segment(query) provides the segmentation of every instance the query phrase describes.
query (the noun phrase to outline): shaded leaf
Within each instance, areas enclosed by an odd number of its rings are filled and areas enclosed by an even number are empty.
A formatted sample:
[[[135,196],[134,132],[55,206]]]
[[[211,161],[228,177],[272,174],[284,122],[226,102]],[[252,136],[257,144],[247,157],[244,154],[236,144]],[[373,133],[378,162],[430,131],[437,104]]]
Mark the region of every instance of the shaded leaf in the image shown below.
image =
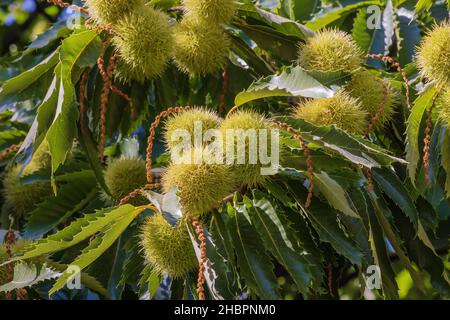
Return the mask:
[[[136,209],[132,206],[128,204],[114,209],[103,209],[92,214],[88,214],[76,220],[65,228],[43,239],[40,239],[24,248],[23,254],[12,259],[12,261],[28,259],[56,252],[70,247],[77,244],[103,229],[108,225],[135,210]]]
[[[46,264],[38,267],[37,265],[33,264],[29,265],[25,263],[17,263],[14,267],[14,275],[12,281],[1,286],[0,287],[0,292],[6,292],[11,291],[22,288],[30,287],[46,280],[54,279],[60,276],[60,273],[51,268],[47,267]]]
[[[132,210],[125,213],[113,221],[99,232],[102,234],[97,235],[82,252],[71,264],[73,266],[77,266],[82,270],[88,266],[100,256],[119,238],[122,233],[128,226],[143,210],[143,208],[132,208]],[[67,282],[69,282],[75,275],[66,271],[56,282],[49,292],[50,295],[63,288]]]
[[[229,204],[227,208],[230,217],[227,221],[227,226],[233,235],[232,239],[237,257],[240,270],[242,276],[246,281],[246,285],[263,299],[277,299],[279,298],[277,281],[273,272],[273,265],[268,256],[261,250],[259,237],[255,237],[256,231],[252,226],[246,216],[240,212],[239,213]]]
[[[55,69],[55,73],[57,78],[56,83],[59,89],[57,105],[52,123],[46,135],[52,157],[52,172],[55,172],[59,166],[65,161],[68,154],[72,147],[73,141],[77,133],[77,122],[79,114],[77,106],[74,84],[78,79],[73,73],[74,72],[90,63],[94,65],[96,57],[90,50],[90,46],[99,41],[97,32],[91,30],[76,33],[63,40],[60,51],[60,62]],[[62,135],[66,139],[59,139]]]
[[[432,106],[434,98],[437,93],[437,89],[435,86],[431,86],[416,99],[407,122],[408,124],[406,133],[407,135],[406,158],[408,165],[408,169],[409,177],[414,187],[415,186],[416,180],[416,173],[420,158],[421,150],[420,152],[419,145],[420,129],[422,120],[425,115],[426,110]]]
[[[38,205],[36,209],[29,214],[29,218],[25,226],[25,237],[31,237],[46,233],[65,221],[74,214],[81,210],[95,197],[98,192],[96,181],[91,171],[89,171],[92,175],[85,177],[70,181],[72,182],[63,186],[58,190],[58,194],[54,197],[50,197]]]
[[[299,96],[317,98],[331,97],[334,94],[332,90],[326,87],[316,80],[300,67],[296,65],[296,67],[287,68],[279,75],[270,76],[259,80],[255,82],[247,89],[236,96],[234,105],[239,106],[254,100],[270,97],[285,96]]]
[[[290,124],[295,129],[299,130],[303,138],[307,141],[321,147],[330,152],[338,154],[356,164],[370,168],[382,165],[388,165],[394,162],[405,163],[404,160],[390,155],[387,150],[383,150],[378,146],[364,139],[350,135],[335,126],[325,126],[317,127],[312,124],[302,120],[289,117],[281,117],[276,120]]]
[[[362,1],[354,4],[348,5],[342,8],[337,9],[329,12],[327,12],[317,18],[306,23],[305,26],[314,30],[318,30],[328,26],[332,26],[338,21],[344,18],[348,15],[358,10],[363,7],[366,7],[370,5],[375,5],[382,6],[382,3],[379,1]]]
[[[373,176],[379,187],[383,190],[387,197],[391,198],[402,210],[406,214],[416,230],[417,230],[418,226],[418,218],[419,214],[412,200],[408,191],[403,184],[393,172],[386,168],[376,168],[372,170]]]
[[[42,86],[41,78],[58,63],[59,57],[59,50],[56,50],[47,57],[41,62],[32,68],[22,73],[17,76],[6,81],[0,89],[0,106],[14,101],[16,102],[19,101],[21,95],[25,95],[27,90],[32,90],[34,85]],[[30,98],[29,96],[24,99]]]
[[[291,227],[282,222],[281,219],[269,201],[265,198],[263,194],[255,190],[253,193],[253,199],[250,206],[245,207],[254,225],[262,240],[267,251],[274,255],[277,259],[286,269],[296,284],[301,293],[307,295],[310,287],[313,280],[310,268],[311,267],[301,253],[303,251],[298,246],[298,242],[294,242],[289,239],[287,235],[293,233]]]
[[[312,201],[311,206],[307,209],[303,209],[304,202],[306,198],[306,191],[295,188],[292,182],[286,184],[291,195],[295,198],[310,222],[318,234],[321,241],[330,243],[336,251],[346,257],[354,264],[361,265],[362,259],[362,254],[360,249],[356,246],[355,242],[347,237],[337,222],[337,215],[335,211],[324,203],[319,201]]]
[[[361,218],[352,208],[349,203],[349,198],[344,189],[324,171],[320,173],[314,173],[316,184],[321,193],[324,195],[328,202],[332,207],[345,214],[352,217],[357,218]]]

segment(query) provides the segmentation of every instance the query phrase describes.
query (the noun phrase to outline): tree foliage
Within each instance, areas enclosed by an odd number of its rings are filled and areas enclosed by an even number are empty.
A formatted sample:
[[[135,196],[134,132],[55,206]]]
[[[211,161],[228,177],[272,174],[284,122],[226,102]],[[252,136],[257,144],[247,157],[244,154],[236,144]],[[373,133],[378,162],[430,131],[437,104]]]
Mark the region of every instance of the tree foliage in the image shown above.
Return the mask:
[[[14,276],[0,285],[0,291],[22,290],[9,281],[23,279],[29,295],[38,298],[68,299],[77,297],[65,286],[74,276],[69,266],[79,266],[83,287],[78,297],[87,298],[93,293],[102,298],[198,299],[202,292],[196,289],[198,270],[172,278],[144,256],[139,235],[148,219],[157,214],[173,226],[186,228],[198,260],[204,264],[205,298],[214,299],[421,298],[450,298],[448,254],[450,237],[450,139],[446,123],[438,115],[440,108],[448,108],[441,98],[450,84],[423,78],[416,63],[416,48],[429,30],[449,17],[446,1],[346,1],[313,1],[281,0],[274,6],[267,1],[237,3],[234,16],[220,25],[209,20],[198,22],[178,7],[184,3],[173,0],[145,3],[176,30],[184,18],[197,28],[211,23],[210,34],[219,34],[226,39],[202,52],[184,52],[170,60],[158,61],[158,72],[123,71],[130,63],[140,70],[146,55],[132,50],[141,44],[133,34],[134,43],[124,41],[115,31],[138,32],[140,28],[122,24],[119,29],[90,20],[88,13],[40,5],[30,19],[48,19],[51,23],[35,39],[16,43],[17,52],[4,53],[0,60],[0,143],[2,176],[18,165],[23,170],[33,162],[39,146],[47,144],[52,163],[31,172],[21,170],[17,178],[22,185],[47,182],[54,193],[33,204],[32,210],[18,217],[2,198],[1,230],[16,229],[21,237],[33,240],[26,248],[12,257],[0,250],[0,263],[15,263]],[[230,111],[251,109],[280,128],[281,153],[278,173],[249,186],[236,185],[229,194],[227,171],[214,190],[199,190],[196,195],[228,190],[219,206],[209,206],[208,198],[198,200],[208,204],[208,211],[196,216],[202,226],[192,225],[189,214],[180,206],[176,188],[165,192],[155,184],[170,164],[170,150],[164,142],[164,132],[157,124],[168,112],[181,113],[186,106],[203,106],[225,119]],[[375,115],[369,116],[365,133],[348,130],[333,118],[329,125],[293,115],[296,107],[337,96],[362,69],[392,91],[392,110],[379,126]],[[309,70],[297,63],[298,50],[320,31],[336,28],[348,34],[366,57],[357,70]],[[121,157],[146,159],[147,183],[130,196],[139,196],[139,203],[113,197],[104,173]],[[366,289],[369,266],[375,265],[380,269],[381,286],[373,290]],[[217,41],[204,33],[198,40],[178,35],[177,41]],[[188,0],[189,8],[202,8],[206,0]],[[128,59],[121,58],[116,43],[127,47]],[[379,22],[371,15],[374,7],[379,9]],[[75,29],[70,22],[78,17],[81,23]],[[164,42],[165,56],[173,44]],[[224,56],[214,60],[215,48]],[[206,167],[198,175],[215,171]],[[374,18],[376,29],[367,26]],[[137,181],[129,175],[122,180]]]

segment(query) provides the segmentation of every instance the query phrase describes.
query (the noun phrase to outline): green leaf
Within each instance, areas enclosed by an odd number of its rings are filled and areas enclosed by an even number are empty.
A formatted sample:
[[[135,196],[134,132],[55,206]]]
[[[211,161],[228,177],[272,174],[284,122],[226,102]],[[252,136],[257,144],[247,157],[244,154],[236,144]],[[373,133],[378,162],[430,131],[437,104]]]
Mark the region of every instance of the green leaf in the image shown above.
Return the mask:
[[[375,264],[380,267],[381,278],[382,282],[381,283],[384,295],[386,299],[398,299],[398,288],[397,284],[395,280],[395,274],[392,268],[385,241],[384,237],[383,232],[378,222],[374,211],[373,206],[369,205],[368,218],[370,222],[370,232],[369,239]]]
[[[249,18],[254,21],[254,20],[258,21],[260,25],[265,24],[273,29],[278,32],[286,36],[294,37],[298,39],[305,39],[314,33],[303,25],[294,21],[281,17],[271,12],[264,10],[253,5],[244,5],[239,7],[238,14],[240,17]]]
[[[373,40],[374,33],[373,30],[368,30],[367,25],[368,14],[366,8],[359,10],[357,15],[354,20],[352,32],[352,37],[359,47],[365,52],[370,52]]]
[[[0,292],[6,292],[11,291],[22,288],[30,287],[46,280],[50,280],[59,277],[60,273],[51,268],[47,268],[46,264],[39,266],[35,264],[28,265],[27,263],[17,263],[14,267],[14,274],[13,279],[11,282],[4,284],[0,287]]]
[[[289,144],[293,143],[296,146],[287,145],[283,139],[281,142],[282,148],[280,157],[281,167],[284,168],[293,168],[300,171],[307,171],[307,159],[305,156],[303,151],[299,145],[298,140],[290,139]],[[323,171],[332,172],[337,171],[342,168],[348,165],[348,162],[344,159],[326,153],[322,150],[310,150],[311,157],[314,159],[314,169],[318,172]]]
[[[161,280],[158,272],[154,270],[151,273],[149,278],[148,279],[148,289],[150,296],[150,297],[154,297],[157,290],[160,284]]]
[[[330,97],[334,94],[332,90],[323,85],[300,67],[294,67],[288,68],[279,75],[275,75],[263,78],[255,82],[246,90],[238,94],[235,99],[235,105],[239,106],[254,100],[270,97],[289,96],[299,96],[317,98]]]
[[[65,160],[72,147],[73,141],[77,133],[77,123],[79,114],[77,106],[74,85],[78,78],[74,76],[75,72],[81,72],[78,70],[90,64],[95,63],[95,54],[92,53],[92,47],[96,48],[98,44],[98,34],[92,30],[88,30],[75,33],[63,41],[60,50],[60,62],[55,69],[56,79],[56,83],[59,91],[58,96],[58,100],[52,124],[47,133],[46,138],[48,142],[52,158],[52,172],[55,172],[58,168]]]
[[[278,14],[284,13],[288,18],[294,21],[305,21],[310,20],[313,14],[320,6],[320,1],[316,0],[305,0],[301,2],[293,0],[281,0],[278,6]]]
[[[230,36],[232,43],[232,49],[234,53],[244,60],[248,64],[250,68],[254,70],[256,75],[268,75],[273,73],[272,67],[263,59],[256,54],[254,50],[244,41],[240,37],[236,36]]]
[[[103,254],[120,236],[129,225],[144,209],[142,208],[136,208],[132,207],[132,209],[125,213],[101,230],[99,235],[97,235],[74,261],[69,265],[79,267],[81,271],[88,266]],[[49,292],[49,297],[57,291],[63,288],[75,275],[66,270],[60,278],[56,282]]]
[[[397,10],[398,27],[396,23],[398,37],[399,53],[399,61],[403,67],[404,66],[412,61],[415,53],[417,45],[420,43],[421,35],[421,30],[418,23],[407,14],[400,14]]]
[[[401,247],[399,238],[395,232],[392,226],[389,222],[385,216],[384,208],[380,204],[378,195],[374,192],[370,192],[369,195],[372,203],[374,207],[374,211],[378,221],[386,237],[399,258],[400,263],[407,269],[413,280],[415,284],[421,293],[425,294],[425,288],[421,274],[415,270],[409,258],[405,253],[402,247]]]
[[[98,191],[96,180],[91,171],[87,171],[90,175],[76,179],[61,187],[55,197],[50,197],[38,205],[36,209],[29,214],[29,218],[25,226],[25,236],[31,237],[46,233],[65,221],[73,215],[81,210],[97,195]]]
[[[306,23],[305,26],[315,31],[323,28],[333,26],[337,22],[344,18],[350,14],[355,12],[360,9],[372,5],[376,5],[381,7],[383,6],[382,2],[378,1],[362,1],[351,5],[347,5],[342,8],[328,12],[317,18]]]
[[[356,218],[360,218],[360,216],[354,211],[350,205],[349,201],[351,201],[348,195],[344,189],[323,170],[320,174],[314,173],[316,185],[320,191],[327,200],[330,205],[337,210],[349,216]]]
[[[276,209],[285,213],[290,222],[292,222],[292,229],[294,233],[287,235],[292,239],[291,241],[299,240],[299,245],[303,254],[303,256],[310,266],[310,271],[312,275],[313,282],[312,287],[315,292],[320,293],[328,292],[324,287],[323,279],[325,279],[325,275],[323,267],[322,267],[325,260],[321,250],[318,245],[319,241],[316,237],[314,230],[310,225],[304,216],[295,209],[282,205],[286,203],[279,200]],[[271,193],[273,190],[273,186],[279,186],[275,184],[271,184]]]
[[[109,299],[110,299],[108,292],[96,278],[85,272],[82,272],[80,278],[80,282],[90,289]],[[65,271],[66,270],[68,266],[64,264],[52,261],[49,261],[49,266],[57,270],[61,273]]]
[[[434,4],[435,0],[419,0],[416,5],[415,8],[415,13],[417,13],[424,10],[427,11],[429,11],[433,4]]]
[[[24,52],[24,55],[31,53],[38,49],[42,49],[46,47],[50,44],[54,42],[58,39],[65,37],[73,31],[68,27],[68,23],[66,19],[58,21],[45,31],[37,36],[35,40],[32,41],[28,47]]]
[[[13,128],[9,129],[11,130],[5,130],[0,132],[0,148],[5,148],[11,145],[19,142],[23,140],[23,139],[26,135],[26,132]]]
[[[254,292],[263,299],[278,299],[279,297],[277,281],[273,272],[274,267],[269,257],[265,254],[265,250],[261,246],[260,238],[255,236],[257,234],[255,229],[250,223],[249,219],[242,212],[238,212],[228,203],[227,211],[230,216],[227,222],[227,226],[232,234],[232,239],[237,257],[238,264],[242,277],[246,280],[246,284],[250,290]]]
[[[34,139],[36,141],[43,140],[49,128],[51,127],[55,113],[55,107],[58,103],[59,86],[57,83],[57,78],[58,78],[55,74],[44,98],[41,103],[38,107],[36,116],[35,121],[37,121],[37,131],[34,132],[30,130],[29,135],[30,139]]]
[[[286,187],[302,209],[318,234],[321,241],[330,243],[330,244],[338,253],[343,255],[354,264],[361,265],[362,259],[362,254],[360,248],[358,248],[353,240],[348,238],[338,223],[337,218],[337,213],[330,207],[324,203],[319,201],[315,198],[308,209],[303,209],[304,202],[306,198],[306,190],[302,190],[295,186],[299,183],[289,182]]]
[[[385,195],[395,202],[398,207],[406,214],[413,225],[417,232],[418,226],[418,218],[419,214],[415,206],[413,201],[410,196],[410,194],[403,184],[394,173],[387,168],[376,168],[372,170],[373,176],[377,184],[383,191]]]
[[[404,160],[390,155],[387,150],[382,149],[378,146],[364,139],[350,135],[334,126],[324,126],[318,127],[308,122],[290,117],[281,117],[276,120],[290,124],[295,129],[299,130],[303,138],[307,141],[328,151],[339,155],[349,160],[355,164],[362,165],[369,168],[392,164],[394,162],[405,163]]]
[[[443,259],[437,255],[418,238],[412,224],[402,215],[395,214],[396,220],[398,220],[397,227],[403,239],[403,245],[406,249],[409,257],[418,267],[421,271],[425,270],[430,276],[431,287],[438,292],[446,296],[450,295],[450,281],[448,277],[448,272],[445,265],[445,259]],[[448,231],[446,235],[448,239]]]
[[[414,187],[415,186],[416,180],[416,173],[421,153],[419,146],[420,129],[422,120],[425,115],[427,110],[432,106],[435,97],[438,91],[436,86],[431,86],[416,99],[407,122],[408,124],[406,132],[407,136],[406,157],[408,164],[408,169],[409,177]]]
[[[67,268],[67,265],[48,260],[43,264],[36,264],[16,263],[14,270],[14,278],[11,282],[0,287],[0,291],[9,291],[21,288],[30,287],[36,285],[45,280],[51,280],[60,277],[62,272]],[[86,273],[82,272],[80,278],[80,282],[90,289],[108,298],[108,293],[95,278]]]
[[[12,259],[11,261],[23,260],[32,258],[47,254],[50,254],[65,249],[77,244],[103,229],[108,225],[128,214],[135,211],[135,207],[129,204],[113,209],[106,209],[98,211],[92,214],[88,214],[76,220],[65,228],[43,239],[40,239],[24,248],[23,254]]]
[[[339,219],[346,229],[346,231],[355,242],[363,254],[363,267],[367,267],[374,264],[374,260],[372,255],[369,241],[370,229],[370,225],[368,215],[368,207],[367,200],[364,194],[366,190],[356,181],[352,186],[346,190],[349,197],[355,210],[359,214],[360,218],[355,218],[345,215],[341,215]]]
[[[104,179],[103,171],[103,167],[99,155],[99,151],[96,143],[92,135],[92,132],[88,128],[87,120],[83,126],[81,123],[79,124],[78,137],[80,144],[86,155],[88,161],[100,185],[105,192],[110,195],[110,192],[108,188]]]
[[[313,35],[312,31],[297,22],[279,16],[250,4],[241,6],[240,5],[237,16],[242,19],[236,19],[232,22],[237,28],[243,31],[262,49],[270,52],[281,59],[286,62],[290,62],[296,58],[297,54],[297,47],[299,42]]]
[[[229,264],[229,266],[236,275],[237,273],[237,268],[235,264],[235,255],[231,235],[228,229],[227,229],[224,221],[227,217],[218,213],[219,212],[213,212],[214,218],[210,230],[212,239],[216,245],[219,252]]]
[[[267,251],[274,255],[277,259],[286,269],[296,284],[301,293],[306,295],[310,292],[309,288],[313,280],[309,264],[302,254],[302,251],[297,242],[291,241],[288,237],[288,233],[292,237],[294,233],[290,226],[283,222],[270,202],[264,196],[264,194],[254,189],[253,194],[252,206],[247,206],[246,209],[256,229],[262,240]]]
[[[42,86],[42,79],[47,72],[52,70],[54,66],[58,63],[59,55],[59,50],[56,50],[41,62],[32,68],[22,73],[17,76],[6,81],[0,89],[0,106],[8,103],[13,102],[21,101],[19,97],[26,95],[28,90],[33,90],[34,86]],[[31,97],[26,97],[26,99],[31,98]]]
[[[124,261],[119,281],[117,286],[124,287],[127,283],[132,285],[136,284],[137,286],[139,279],[139,275],[143,270],[145,266],[145,261],[141,251],[140,240],[138,237],[130,237],[127,242],[123,246],[123,250],[127,252],[127,256]],[[131,227],[132,231],[136,231],[138,230]]]
[[[156,270],[154,270],[152,265],[151,264],[147,264],[144,268],[139,275],[140,276],[139,285],[138,283],[139,291],[139,295],[142,296],[146,294],[146,292],[148,292],[150,296],[149,298],[153,298],[157,290],[160,286],[161,280],[161,278],[159,274]]]
[[[225,259],[218,251],[218,247],[205,227],[204,230],[206,239],[207,259],[204,272],[206,285],[208,286],[211,297],[215,300],[227,300],[234,299],[238,294],[235,280],[229,265],[230,262]],[[191,239],[198,259],[200,259],[200,244],[196,241],[195,233],[192,228],[188,228]]]

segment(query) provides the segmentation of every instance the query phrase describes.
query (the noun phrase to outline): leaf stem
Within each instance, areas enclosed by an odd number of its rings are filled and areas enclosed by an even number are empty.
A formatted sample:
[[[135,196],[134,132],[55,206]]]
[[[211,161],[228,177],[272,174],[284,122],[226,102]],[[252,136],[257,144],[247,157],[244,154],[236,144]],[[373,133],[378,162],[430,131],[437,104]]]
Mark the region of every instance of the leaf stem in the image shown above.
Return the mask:
[[[369,192],[373,204],[375,208],[375,213],[385,235],[389,241],[397,255],[402,265],[407,269],[411,276],[411,277],[419,290],[421,295],[425,296],[426,293],[424,283],[422,277],[412,266],[411,262],[407,256],[406,256],[397,240],[396,236],[389,223],[385,217],[377,202],[377,195],[373,192]]]

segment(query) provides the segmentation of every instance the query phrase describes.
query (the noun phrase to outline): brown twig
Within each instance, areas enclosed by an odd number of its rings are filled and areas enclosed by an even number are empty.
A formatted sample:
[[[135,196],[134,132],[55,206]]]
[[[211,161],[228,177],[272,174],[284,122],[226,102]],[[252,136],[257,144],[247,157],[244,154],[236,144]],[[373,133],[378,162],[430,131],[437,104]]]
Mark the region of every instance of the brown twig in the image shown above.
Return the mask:
[[[0,153],[0,161],[2,161],[18,150],[19,150],[20,146],[19,144],[13,144]]]
[[[162,119],[172,114],[187,110],[191,108],[190,106],[180,106],[178,107],[172,107],[158,114],[155,118],[150,127],[149,131],[149,135],[147,139],[146,160],[146,173],[147,183],[144,187],[135,189],[129,194],[120,200],[119,205],[124,205],[133,198],[143,193],[146,189],[149,190],[161,187],[159,183],[153,183],[152,165],[151,158],[153,148],[153,144],[155,136],[155,131]]]
[[[7,232],[5,236],[5,246],[7,258],[10,261],[13,257],[12,247],[16,241],[16,237],[15,232],[11,227]],[[7,276],[8,282],[9,282],[13,281],[14,275],[14,263],[10,263],[6,265]],[[8,300],[12,300],[12,293],[7,291],[6,295],[6,299]],[[19,299],[19,291],[17,290],[16,289],[17,299]]]
[[[381,54],[369,54],[365,56],[368,58],[377,59],[382,61],[388,64],[390,64],[401,74],[403,79],[405,83],[405,87],[406,99],[407,105],[409,109],[411,108],[410,104],[409,91],[409,80],[405,71],[402,67],[401,69],[400,63],[391,57]]]
[[[185,111],[191,108],[190,106],[181,106],[177,107],[172,107],[158,114],[151,125],[149,130],[149,134],[147,139],[146,160],[146,167],[147,181],[149,185],[153,182],[152,169],[152,163],[151,159],[153,147],[153,144],[155,136],[155,131],[162,119],[172,114],[182,112],[180,111]]]
[[[109,60],[108,68],[105,72],[104,65],[104,59],[102,54],[98,59],[97,63],[99,67],[99,69],[104,81],[101,94],[100,129],[100,143],[99,141],[100,157],[101,161],[104,162],[104,151],[106,140],[106,116],[108,100],[109,95],[111,88],[111,77],[114,69],[115,61],[115,55],[112,55]]]
[[[229,117],[232,113],[236,112],[239,107],[240,106],[236,105],[232,107],[228,112],[226,116],[227,117]]]
[[[104,65],[104,57],[101,53],[97,61],[99,68],[100,73],[105,84],[109,84],[109,90],[121,97],[129,103],[132,119],[135,119],[137,115],[136,109],[131,97],[122,91],[113,84],[113,73],[116,60],[117,62],[117,57],[114,53],[110,59],[110,65],[112,60],[114,63],[111,70],[105,72]],[[106,49],[109,45],[109,40],[106,40],[104,46],[104,52]]]
[[[425,180],[428,186],[431,186],[432,182],[430,176],[430,152],[431,138],[432,118],[432,114],[433,104],[429,109],[427,114],[426,125],[424,133],[424,137],[423,141],[424,145],[423,150],[423,164]]]
[[[105,61],[104,62],[104,57],[105,53],[109,46],[111,42],[111,38],[109,37],[108,37],[103,41],[102,48],[102,49],[98,58],[97,61],[98,68],[104,82],[106,82],[108,78],[107,75],[106,71],[104,67]]]
[[[122,39],[124,38],[112,28],[114,27],[110,24],[99,24],[92,20],[93,19],[89,19],[85,21],[85,25],[87,29],[92,30],[94,30],[100,32],[105,31],[111,35],[114,36],[118,37]]]
[[[222,76],[222,90],[219,101],[219,114],[222,115],[224,114],[225,109],[226,97],[228,89],[228,79],[229,81],[228,75],[228,71],[227,66],[224,66]]]
[[[312,201],[314,193],[314,174],[313,161],[311,156],[310,151],[305,141],[302,137],[299,132],[287,124],[285,123],[279,122],[275,120],[271,121],[279,128],[286,131],[292,135],[294,139],[298,140],[306,158],[307,170],[307,174],[309,181],[308,194],[307,198],[305,202],[305,208],[309,207]]]
[[[330,294],[333,298],[334,295],[333,290],[333,268],[332,264],[329,264],[327,268],[327,281]]]
[[[119,202],[119,206],[125,205],[127,203],[132,199],[138,196],[139,195],[144,195],[145,197],[145,190],[150,190],[155,189],[160,187],[162,185],[159,183],[154,183],[152,184],[146,184],[144,187],[135,189],[126,196],[122,198]]]
[[[128,102],[130,106],[131,116],[132,120],[136,119],[137,114],[136,109],[131,97],[116,87],[115,85],[111,84],[111,91],[121,97]]]
[[[26,289],[24,288],[20,288],[16,290],[16,300],[28,300],[28,293]]]
[[[183,12],[185,11],[184,6],[176,6],[174,7],[169,8],[165,11],[170,12]]]
[[[88,15],[90,14],[89,11],[85,8],[75,5],[65,2],[61,0],[48,0],[46,1],[57,6],[61,8],[70,8],[74,10],[79,11]]]
[[[378,108],[375,113],[373,115],[368,127],[363,135],[368,136],[370,132],[371,132],[378,123],[380,120],[380,118],[386,104],[388,96],[388,88],[386,84],[382,82],[383,90],[383,97],[381,102]]]
[[[430,161],[429,163],[430,155],[431,136],[432,124],[432,113],[435,102],[439,94],[442,89],[442,84],[438,89],[436,93],[433,97],[429,108],[427,114],[426,125],[424,133],[424,137],[423,142],[424,142],[423,153],[423,163],[425,180],[428,186],[430,187],[432,183],[430,176]]]
[[[374,190],[373,177],[372,173],[370,169],[366,167],[363,167],[363,171],[367,179],[367,183],[368,183],[367,189],[369,192],[373,192]]]
[[[199,300],[205,300],[205,291],[203,286],[204,282],[204,276],[205,266],[207,258],[206,249],[206,239],[203,228],[200,222],[196,219],[191,219],[192,224],[195,229],[196,235],[200,242],[200,254],[199,267],[196,292],[197,290]]]

